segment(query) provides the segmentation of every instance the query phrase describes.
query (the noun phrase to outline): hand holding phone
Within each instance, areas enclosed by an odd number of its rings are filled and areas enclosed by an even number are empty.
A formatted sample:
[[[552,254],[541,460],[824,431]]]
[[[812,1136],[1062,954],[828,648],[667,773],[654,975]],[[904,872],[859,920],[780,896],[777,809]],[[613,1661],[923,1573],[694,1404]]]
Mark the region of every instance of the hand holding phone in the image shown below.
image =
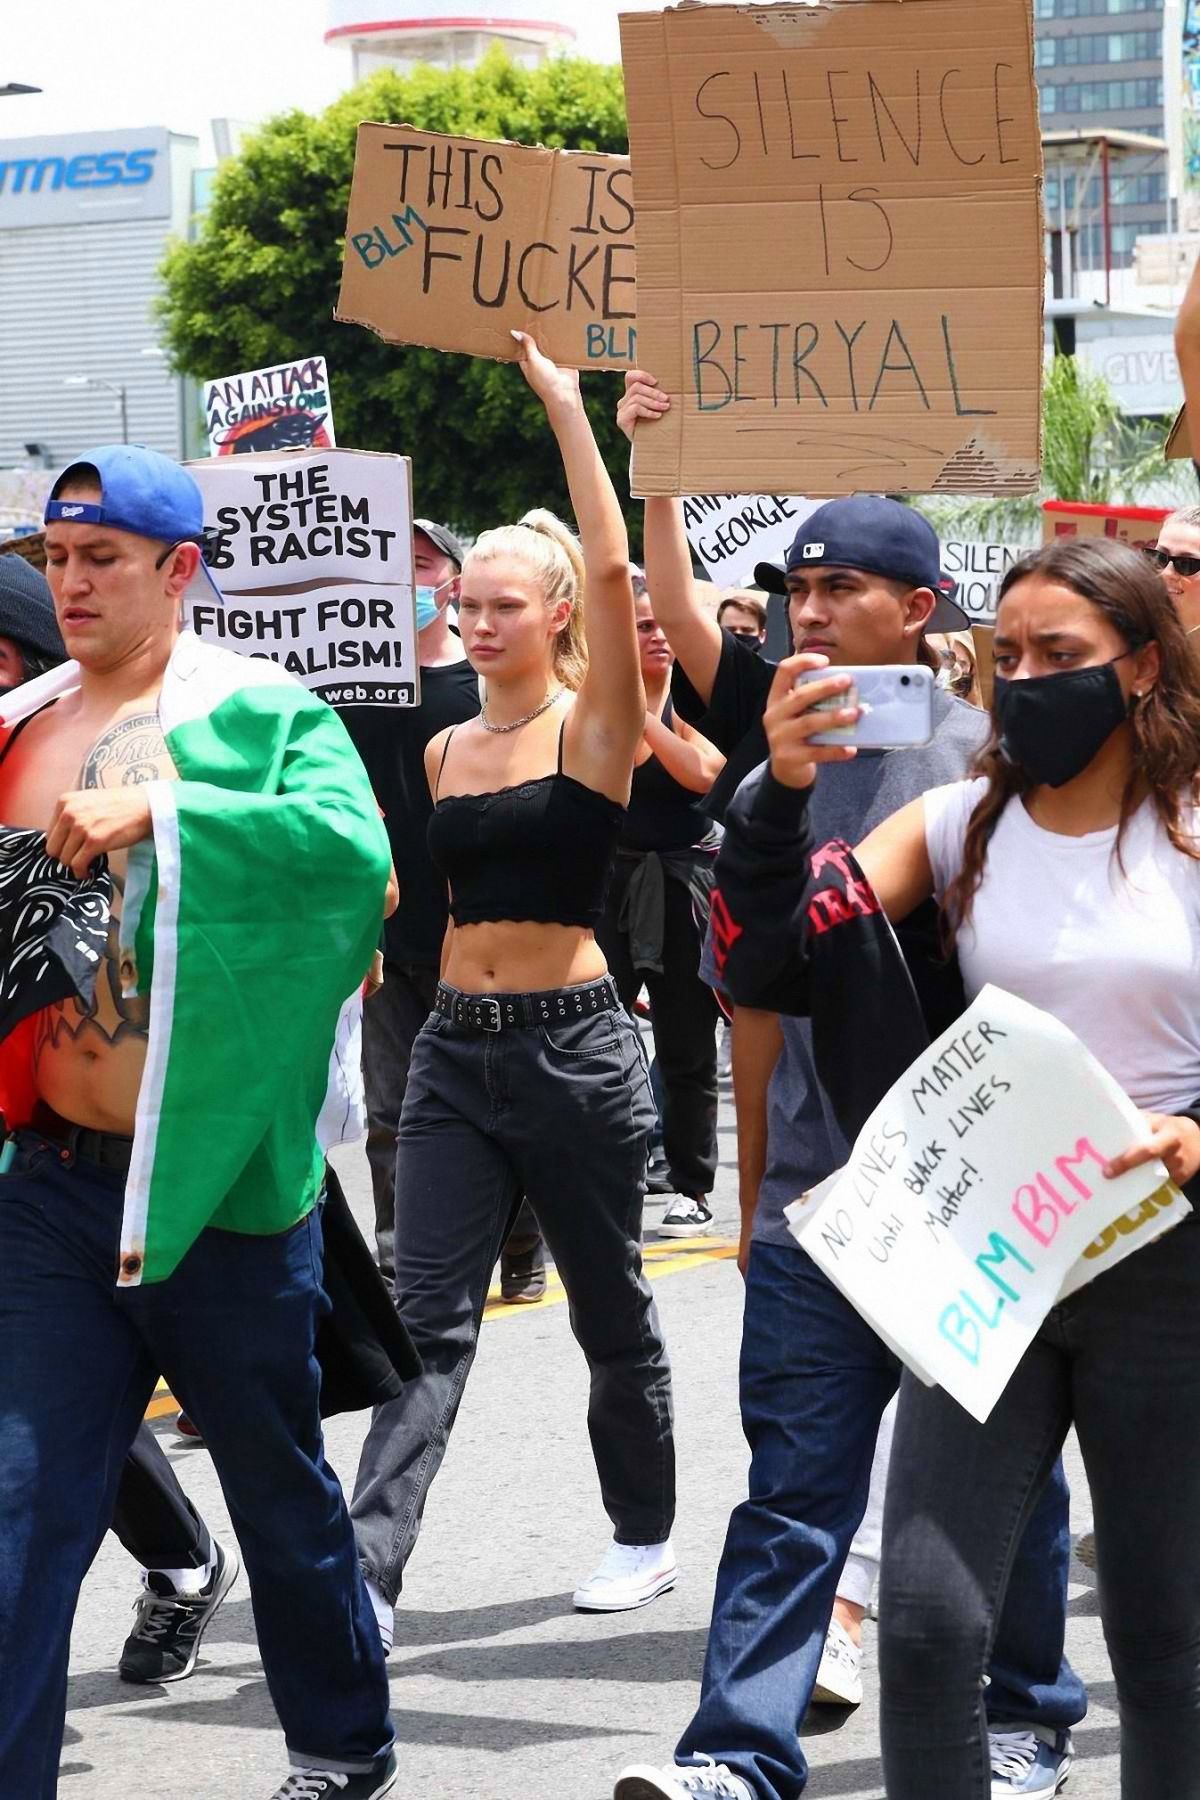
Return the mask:
[[[934,734],[933,719],[934,678],[931,670],[921,664],[830,667],[802,672],[795,677],[794,690],[841,677],[850,679],[848,688],[815,701],[811,712],[839,713],[857,708],[858,718],[853,722],[843,722],[812,734],[808,741],[815,746],[840,746],[876,750],[921,746],[930,742]]]

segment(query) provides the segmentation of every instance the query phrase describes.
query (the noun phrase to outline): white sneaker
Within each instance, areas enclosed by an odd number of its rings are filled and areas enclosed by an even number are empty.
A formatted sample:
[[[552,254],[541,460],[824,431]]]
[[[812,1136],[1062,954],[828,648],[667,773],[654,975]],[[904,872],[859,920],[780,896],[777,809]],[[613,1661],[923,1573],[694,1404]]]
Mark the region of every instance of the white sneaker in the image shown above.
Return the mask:
[[[391,1602],[387,1599],[373,1579],[365,1576],[365,1587],[377,1624],[385,1657],[392,1652],[394,1637],[395,1609]]]
[[[862,1671],[863,1653],[836,1619],[831,1619],[812,1697],[812,1704],[856,1707],[863,1701]]]
[[[686,1195],[679,1195],[671,1203],[664,1214],[658,1228],[659,1236],[685,1238],[707,1234],[712,1229],[713,1215],[705,1199]]]
[[[610,1544],[600,1564],[585,1584],[574,1592],[573,1603],[577,1610],[597,1612],[616,1612],[640,1608],[675,1585],[678,1571],[672,1544],[670,1538],[663,1543],[646,1546],[623,1545],[615,1541]]]
[[[752,1790],[724,1764],[717,1765],[710,1761],[701,1767],[674,1765],[657,1769],[644,1765],[631,1766],[622,1772],[615,1783],[613,1800],[756,1800]]]

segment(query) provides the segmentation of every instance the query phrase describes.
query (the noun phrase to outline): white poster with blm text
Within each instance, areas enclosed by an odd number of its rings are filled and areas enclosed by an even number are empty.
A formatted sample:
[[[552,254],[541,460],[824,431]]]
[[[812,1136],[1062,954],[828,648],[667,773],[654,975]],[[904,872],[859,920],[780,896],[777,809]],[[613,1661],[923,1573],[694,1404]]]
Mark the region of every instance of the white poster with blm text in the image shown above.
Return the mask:
[[[785,1211],[794,1236],[873,1329],[921,1380],[944,1387],[977,1421],[986,1420],[1053,1305],[1186,1217],[1191,1208],[1156,1160],[1109,1179],[1108,1162],[1147,1135],[1143,1114],[1062,1022],[999,988],[987,985],[959,1020],[920,1056],[880,1102],[860,1133],[845,1167]]]
[[[337,449],[209,459],[188,464],[204,495],[206,535],[205,558],[223,601],[202,580],[193,583],[186,597],[189,624],[203,638],[239,652],[277,661],[333,706],[415,706],[420,700],[413,585],[411,466],[406,457]]]

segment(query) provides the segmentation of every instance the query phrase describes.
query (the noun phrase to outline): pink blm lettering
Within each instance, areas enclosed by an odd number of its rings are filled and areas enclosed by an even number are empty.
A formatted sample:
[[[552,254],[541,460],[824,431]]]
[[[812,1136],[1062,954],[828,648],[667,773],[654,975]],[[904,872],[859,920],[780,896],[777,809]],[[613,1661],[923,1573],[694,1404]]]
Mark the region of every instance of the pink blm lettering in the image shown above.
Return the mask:
[[[975,1258],[975,1269],[991,1286],[982,1290],[983,1304],[964,1287],[960,1289],[958,1299],[945,1307],[939,1319],[939,1333],[973,1366],[979,1366],[987,1334],[997,1328],[1008,1303],[1018,1303],[1022,1292],[999,1272],[1008,1261],[1032,1275],[1036,1265],[1007,1238],[994,1231],[989,1234],[987,1248]],[[1087,1138],[1079,1138],[1073,1151],[1054,1159],[1054,1178],[1044,1173],[1018,1187],[1011,1210],[1018,1223],[1042,1250],[1052,1245],[1062,1220],[1077,1211],[1080,1203],[1091,1198],[1094,1191],[1077,1171],[1090,1161],[1102,1172],[1108,1161]],[[1078,1198],[1071,1199],[1065,1190],[1072,1190]]]

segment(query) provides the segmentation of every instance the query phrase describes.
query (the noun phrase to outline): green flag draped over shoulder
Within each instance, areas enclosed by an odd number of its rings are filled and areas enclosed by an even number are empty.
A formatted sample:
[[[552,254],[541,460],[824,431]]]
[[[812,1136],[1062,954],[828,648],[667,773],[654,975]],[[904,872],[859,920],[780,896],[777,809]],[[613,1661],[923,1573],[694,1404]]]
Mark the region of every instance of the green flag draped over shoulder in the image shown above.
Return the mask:
[[[335,1036],[357,994],[378,941],[390,860],[386,834],[362,765],[337,714],[273,663],[220,650],[187,633],[179,639],[163,681],[159,719],[179,780],[148,784],[154,839],[131,850],[122,927],[122,978],[128,993],[150,992],[150,1024],[122,1228],[119,1286],[157,1282],[170,1275],[202,1230],[210,1226],[257,1236],[287,1230],[308,1212],[319,1193],[327,1134],[317,1123],[337,1114]]]

